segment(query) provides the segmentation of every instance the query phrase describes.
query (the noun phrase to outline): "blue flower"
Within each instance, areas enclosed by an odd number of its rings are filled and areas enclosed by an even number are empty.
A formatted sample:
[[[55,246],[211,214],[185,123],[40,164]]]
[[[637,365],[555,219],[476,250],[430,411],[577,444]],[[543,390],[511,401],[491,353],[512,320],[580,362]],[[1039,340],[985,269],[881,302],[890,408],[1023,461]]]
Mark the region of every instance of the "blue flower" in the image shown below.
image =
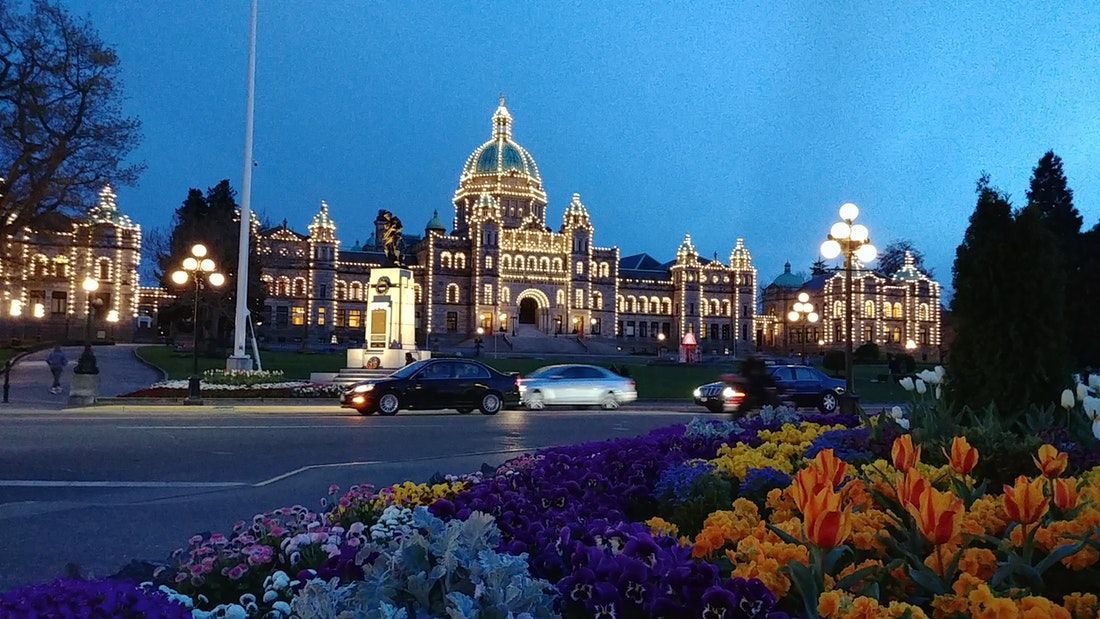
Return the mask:
[[[693,486],[699,479],[712,473],[714,469],[712,465],[707,462],[695,461],[670,466],[661,472],[654,489],[655,496],[659,498],[673,497],[680,502],[687,499]]]
[[[825,449],[833,449],[837,458],[853,465],[858,465],[872,462],[875,459],[870,447],[870,430],[864,426],[860,428],[832,430],[823,433],[814,440],[804,456],[808,459],[812,459],[821,451]]]
[[[784,488],[790,485],[791,477],[786,473],[770,467],[748,470],[740,486],[739,493],[742,497],[753,499],[764,499],[770,490],[777,488]]]

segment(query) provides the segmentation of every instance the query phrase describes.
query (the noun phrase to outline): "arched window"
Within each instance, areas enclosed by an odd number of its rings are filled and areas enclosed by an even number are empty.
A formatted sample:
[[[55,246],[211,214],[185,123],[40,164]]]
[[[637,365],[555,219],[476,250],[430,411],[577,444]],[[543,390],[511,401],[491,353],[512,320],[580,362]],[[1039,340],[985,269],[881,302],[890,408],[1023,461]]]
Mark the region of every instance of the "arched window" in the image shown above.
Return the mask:
[[[592,294],[591,306],[593,309],[600,310],[604,309],[603,304],[603,294],[595,290]]]
[[[418,304],[422,302],[422,288],[420,284],[415,284],[413,285],[415,300]]]
[[[636,313],[637,309],[637,304],[635,296],[628,296],[626,300],[626,313]]]
[[[661,302],[662,309],[661,313],[668,315],[672,315],[672,307],[673,305],[671,299],[664,297]]]
[[[538,267],[537,258],[533,256],[529,256],[527,260],[527,264],[528,270],[535,271],[539,268]]]
[[[835,301],[833,305],[833,318],[842,318],[844,314],[844,303],[840,301]]]
[[[574,309],[584,309],[584,293],[583,289],[578,288],[575,289],[574,302]]]
[[[540,266],[541,270],[545,272],[549,272],[551,264],[549,257],[542,257],[540,261]]]
[[[501,258],[501,265],[502,269],[510,269],[512,266],[512,260],[510,255],[505,254]]]
[[[896,327],[893,329],[891,341],[895,343],[901,343],[902,339],[902,332],[900,327]]]
[[[464,253],[459,252],[454,255],[454,267],[457,269],[466,269],[466,257]]]
[[[265,286],[267,290],[268,294],[273,296],[277,293],[274,279],[269,275],[262,275],[260,278],[261,281]]]
[[[510,290],[507,286],[500,287],[500,300],[502,304],[510,303]]]
[[[576,263],[576,274],[579,275],[583,275],[584,271],[584,264],[581,260]]]
[[[566,302],[566,298],[564,290],[558,289],[556,293],[555,300],[557,306],[564,306]]]
[[[608,262],[601,262],[599,266],[599,277],[609,277],[610,271]]]
[[[349,289],[350,297],[352,300],[359,301],[363,300],[363,286],[361,282],[357,281],[350,282]]]
[[[711,301],[711,315],[717,316],[721,315],[721,304],[719,300],[715,299]]]
[[[870,300],[866,300],[864,306],[864,317],[873,318],[875,315],[875,309],[874,302]]]
[[[723,305],[722,309],[723,313],[722,315],[727,316],[731,316],[732,306],[730,300],[723,300]]]
[[[616,310],[620,312],[624,312],[624,297],[619,294],[616,298]]]
[[[338,300],[347,300],[347,283],[342,280],[335,280],[335,298]]]
[[[562,271],[563,267],[563,263],[561,258],[554,257],[553,262],[553,270],[558,272]]]
[[[445,294],[445,302],[450,303],[458,303],[460,299],[458,285],[454,283],[451,283],[446,285]]]
[[[921,303],[918,309],[918,320],[925,321],[929,320],[929,307],[927,304]]]
[[[900,319],[904,317],[902,305],[901,303],[893,303],[893,318]]]
[[[276,296],[289,296],[290,285],[290,281],[288,277],[282,276],[277,279],[276,290]]]
[[[493,258],[491,255],[485,257],[485,269],[488,270],[492,270],[493,266]]]
[[[97,264],[97,278],[102,282],[111,280],[112,270],[112,266],[110,260],[106,258],[100,258]]]
[[[53,269],[55,277],[67,279],[69,278],[69,261],[67,257],[63,256],[59,256],[54,259]]]
[[[453,264],[453,258],[450,252],[445,251],[440,253],[440,266],[443,268],[452,268]]]
[[[298,277],[293,280],[293,296],[298,297],[306,297],[306,281],[303,277]]]
[[[648,300],[645,296],[638,298],[638,313],[649,313],[649,307]]]

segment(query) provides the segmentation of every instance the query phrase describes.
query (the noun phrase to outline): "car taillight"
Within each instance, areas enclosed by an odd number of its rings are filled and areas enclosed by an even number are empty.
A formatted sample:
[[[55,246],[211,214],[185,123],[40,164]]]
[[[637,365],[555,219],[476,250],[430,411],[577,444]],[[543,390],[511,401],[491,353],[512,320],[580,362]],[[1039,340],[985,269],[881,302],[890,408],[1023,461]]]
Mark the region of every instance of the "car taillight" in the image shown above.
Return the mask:
[[[515,386],[517,390],[520,388],[521,378],[522,378],[520,375],[516,375],[515,382]]]
[[[636,388],[636,384],[634,380],[631,379],[627,381],[631,389],[633,390]]]

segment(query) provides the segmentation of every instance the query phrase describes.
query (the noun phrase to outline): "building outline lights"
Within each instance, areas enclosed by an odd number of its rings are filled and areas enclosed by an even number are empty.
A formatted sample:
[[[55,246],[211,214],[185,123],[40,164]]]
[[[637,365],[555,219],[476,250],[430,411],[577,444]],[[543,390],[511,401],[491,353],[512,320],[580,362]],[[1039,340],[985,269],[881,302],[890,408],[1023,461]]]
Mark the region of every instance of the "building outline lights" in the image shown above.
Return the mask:
[[[832,224],[827,240],[820,247],[821,254],[825,259],[832,260],[842,255],[844,259],[845,311],[845,372],[846,390],[844,400],[849,408],[853,408],[857,397],[854,390],[853,369],[853,273],[857,259],[861,265],[874,261],[877,257],[877,250],[871,242],[868,227],[854,223],[859,214],[859,208],[853,203],[843,203],[839,210],[841,221]]]

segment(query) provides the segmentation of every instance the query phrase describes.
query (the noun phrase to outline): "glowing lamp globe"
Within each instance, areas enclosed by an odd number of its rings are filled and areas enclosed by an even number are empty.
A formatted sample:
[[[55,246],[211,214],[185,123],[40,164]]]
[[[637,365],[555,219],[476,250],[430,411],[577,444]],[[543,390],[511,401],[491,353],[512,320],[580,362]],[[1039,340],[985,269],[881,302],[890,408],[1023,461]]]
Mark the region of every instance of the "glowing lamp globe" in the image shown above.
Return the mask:
[[[182,285],[187,283],[188,279],[188,275],[185,271],[178,270],[171,273],[171,278],[172,282],[178,285]]]
[[[798,301],[804,303],[808,302],[809,300],[809,296],[807,293],[803,292],[798,294]]]
[[[106,318],[107,322],[115,323],[119,321],[119,314],[117,310],[113,310],[108,311]]]
[[[835,240],[831,239],[826,241],[821,245],[820,250],[822,256],[827,259],[833,259],[839,256],[841,252],[841,248],[839,243]]]
[[[868,240],[869,236],[869,231],[867,227],[861,224],[856,224],[851,227],[851,232],[850,237],[853,242],[864,242]]]
[[[41,318],[45,316],[45,311],[43,303],[35,303],[33,309],[33,316],[36,318]]]
[[[18,300],[13,300],[10,305],[9,315],[13,317],[19,317],[22,313],[22,303]]]
[[[195,244],[191,249],[192,255],[197,258],[204,258],[207,254],[207,249],[204,245],[200,244]]]
[[[849,238],[851,234],[851,226],[844,222],[838,222],[833,224],[830,230],[830,234],[834,239],[841,240]]]
[[[87,292],[93,292],[97,290],[99,286],[99,282],[95,279],[91,277],[86,277],[82,283],[82,289]]]
[[[199,263],[197,259],[193,257],[188,257],[183,260],[183,266],[185,270],[190,271],[196,271],[199,267]]]
[[[214,273],[209,276],[209,282],[214,288],[221,287],[225,282],[225,276],[220,273]]]
[[[793,322],[798,321],[799,317],[799,313],[796,311],[792,311],[788,313],[788,320]]]
[[[839,210],[839,214],[841,218],[847,221],[855,220],[859,214],[859,208],[853,203],[848,202],[842,205]]]
[[[857,258],[864,264],[874,261],[877,256],[877,250],[872,244],[865,244],[857,249],[855,253]]]
[[[205,272],[213,272],[215,268],[215,264],[213,260],[208,258],[203,258],[199,264],[200,269]]]
[[[808,321],[812,323],[815,323],[819,321],[820,317],[816,312],[810,312],[808,316]]]

